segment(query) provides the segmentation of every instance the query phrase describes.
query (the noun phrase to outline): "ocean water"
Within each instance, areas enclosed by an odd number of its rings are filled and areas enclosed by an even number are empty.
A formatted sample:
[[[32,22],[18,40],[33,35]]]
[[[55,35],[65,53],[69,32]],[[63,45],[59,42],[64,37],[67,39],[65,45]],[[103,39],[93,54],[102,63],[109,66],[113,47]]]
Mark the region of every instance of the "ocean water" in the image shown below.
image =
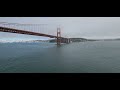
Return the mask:
[[[0,43],[0,73],[120,73],[120,41],[95,41],[93,42],[81,42],[66,44],[59,46],[58,46],[54,43],[49,43],[45,42],[41,43]]]

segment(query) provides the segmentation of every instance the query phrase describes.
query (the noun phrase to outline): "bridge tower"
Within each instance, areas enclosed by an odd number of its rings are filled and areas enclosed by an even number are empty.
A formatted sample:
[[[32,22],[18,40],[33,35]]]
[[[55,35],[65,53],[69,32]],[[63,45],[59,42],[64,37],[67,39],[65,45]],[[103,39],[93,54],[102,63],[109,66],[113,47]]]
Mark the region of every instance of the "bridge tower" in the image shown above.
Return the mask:
[[[61,31],[60,27],[58,28],[57,29],[57,45],[60,45],[61,41]]]

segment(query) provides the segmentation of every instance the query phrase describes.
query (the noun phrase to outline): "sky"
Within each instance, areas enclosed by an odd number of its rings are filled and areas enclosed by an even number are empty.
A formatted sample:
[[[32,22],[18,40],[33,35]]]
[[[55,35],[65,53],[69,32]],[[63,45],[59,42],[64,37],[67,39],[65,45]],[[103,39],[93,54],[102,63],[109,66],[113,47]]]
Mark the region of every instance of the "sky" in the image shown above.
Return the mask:
[[[120,17],[0,17],[0,22],[16,23],[27,24],[44,24],[48,25],[43,27],[46,27],[39,32],[41,32],[52,35],[56,35],[57,29],[57,27],[61,26],[61,33],[63,37],[78,38],[98,39],[115,38],[120,38]],[[26,35],[22,35],[7,33],[0,32],[0,40],[17,40],[19,39],[23,40],[36,39],[47,39],[49,38],[41,37]]]

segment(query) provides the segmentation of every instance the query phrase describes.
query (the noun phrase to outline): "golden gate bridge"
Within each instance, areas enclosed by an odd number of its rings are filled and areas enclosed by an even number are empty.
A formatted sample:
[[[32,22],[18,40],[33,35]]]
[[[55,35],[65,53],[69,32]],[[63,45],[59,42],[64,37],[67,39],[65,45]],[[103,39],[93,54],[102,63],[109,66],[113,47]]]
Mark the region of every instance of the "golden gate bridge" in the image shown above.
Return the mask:
[[[43,34],[41,30],[45,29],[41,27],[44,27],[42,26],[46,27],[47,24],[27,24],[13,23],[4,22],[0,22],[0,32],[6,32],[10,33],[23,34],[27,35],[40,36],[52,38],[55,38],[57,45],[61,45],[61,43],[70,43],[70,39],[68,38],[62,37],[61,34],[61,28],[59,27],[56,28],[57,32],[56,35],[52,35],[44,33]]]

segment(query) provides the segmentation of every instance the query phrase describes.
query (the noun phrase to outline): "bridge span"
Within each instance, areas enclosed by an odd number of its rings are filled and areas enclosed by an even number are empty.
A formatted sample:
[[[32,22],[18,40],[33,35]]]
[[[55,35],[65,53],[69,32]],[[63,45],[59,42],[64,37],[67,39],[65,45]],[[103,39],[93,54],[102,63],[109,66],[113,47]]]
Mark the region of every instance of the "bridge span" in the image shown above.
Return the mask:
[[[35,32],[23,30],[17,29],[6,27],[4,27],[0,26],[0,32],[7,32],[11,33],[24,34],[29,35],[40,36],[52,38],[56,38],[57,45],[60,45],[62,43],[70,43],[70,39],[68,38],[61,37],[61,32],[60,28],[57,28],[57,36],[46,34]]]

